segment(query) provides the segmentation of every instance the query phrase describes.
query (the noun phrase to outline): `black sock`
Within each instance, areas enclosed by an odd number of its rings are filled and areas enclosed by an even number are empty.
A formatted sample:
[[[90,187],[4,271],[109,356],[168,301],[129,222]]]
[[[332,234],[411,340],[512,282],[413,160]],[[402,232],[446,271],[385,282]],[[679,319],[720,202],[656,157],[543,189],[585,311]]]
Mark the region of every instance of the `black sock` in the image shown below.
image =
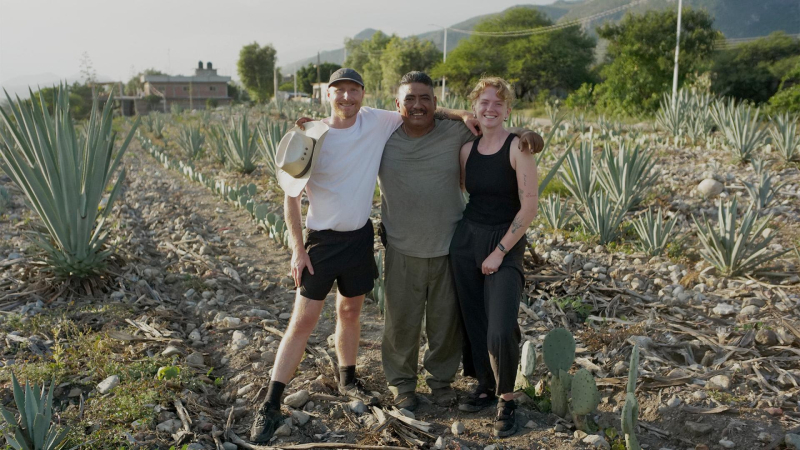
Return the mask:
[[[283,392],[286,386],[286,384],[276,381],[270,381],[267,392],[266,403],[267,403],[279,409],[280,408],[281,398]]]
[[[356,366],[355,365],[351,366],[340,366],[339,369],[340,383],[343,387],[354,383],[356,376],[355,377]]]

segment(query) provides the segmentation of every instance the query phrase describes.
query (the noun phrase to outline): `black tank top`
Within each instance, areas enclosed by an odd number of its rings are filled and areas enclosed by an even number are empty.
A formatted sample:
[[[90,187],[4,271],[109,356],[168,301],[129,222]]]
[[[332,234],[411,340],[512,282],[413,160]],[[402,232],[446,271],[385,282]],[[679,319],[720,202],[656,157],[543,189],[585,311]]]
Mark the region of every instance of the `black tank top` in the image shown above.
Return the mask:
[[[475,140],[467,160],[465,170],[465,186],[470,198],[464,212],[464,217],[472,221],[489,225],[497,225],[511,223],[521,207],[518,191],[516,172],[510,164],[510,147],[515,135],[510,134],[499,151],[489,155],[479,154],[478,147],[481,138]]]

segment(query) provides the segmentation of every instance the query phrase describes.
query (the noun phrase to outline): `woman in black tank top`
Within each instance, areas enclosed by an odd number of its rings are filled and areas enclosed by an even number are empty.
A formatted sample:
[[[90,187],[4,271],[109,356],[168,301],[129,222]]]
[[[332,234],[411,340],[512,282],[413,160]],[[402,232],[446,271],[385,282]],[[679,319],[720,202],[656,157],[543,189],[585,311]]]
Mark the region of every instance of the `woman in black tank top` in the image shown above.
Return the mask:
[[[500,396],[493,434],[499,437],[515,434],[517,427],[513,391],[519,357],[520,331],[516,320],[524,283],[522,262],[526,245],[525,232],[537,214],[538,198],[538,176],[534,157],[526,152],[510,151],[518,146],[518,138],[503,127],[503,123],[510,115],[513,92],[507,82],[499,78],[483,78],[477,85],[470,96],[483,136],[461,148],[462,186],[469,194],[469,201],[451,243],[450,256],[464,328],[464,373],[478,379],[477,389],[459,405],[459,410],[474,412],[492,404],[496,396]]]

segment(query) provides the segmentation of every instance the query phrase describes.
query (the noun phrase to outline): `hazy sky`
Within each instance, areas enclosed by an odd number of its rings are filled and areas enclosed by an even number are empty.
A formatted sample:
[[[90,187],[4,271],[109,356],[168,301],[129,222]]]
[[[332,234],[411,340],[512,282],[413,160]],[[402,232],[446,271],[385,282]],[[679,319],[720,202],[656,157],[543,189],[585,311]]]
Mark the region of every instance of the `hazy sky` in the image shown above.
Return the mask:
[[[0,0],[0,84],[17,84],[18,78],[50,73],[66,78],[79,73],[81,55],[87,51],[98,75],[126,81],[135,73],[151,67],[174,74],[191,74],[198,60],[212,61],[221,74],[236,77],[235,66],[241,46],[254,42],[273,45],[278,50],[278,65],[285,64],[314,55],[317,51],[341,48],[345,37],[351,37],[367,27],[405,36],[433,30],[435,24],[449,26],[477,15],[497,12],[517,4],[550,4],[553,0],[405,0],[396,2],[372,0],[305,1],[229,0],[127,0]]]

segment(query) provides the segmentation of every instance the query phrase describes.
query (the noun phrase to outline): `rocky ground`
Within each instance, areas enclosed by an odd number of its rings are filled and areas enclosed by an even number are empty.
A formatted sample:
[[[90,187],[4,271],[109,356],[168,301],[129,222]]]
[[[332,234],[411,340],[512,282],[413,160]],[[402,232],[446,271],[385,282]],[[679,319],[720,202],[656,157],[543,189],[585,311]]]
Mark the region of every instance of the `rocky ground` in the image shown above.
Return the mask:
[[[335,310],[328,300],[306,357],[289,387],[284,412],[291,417],[269,445],[280,448],[300,443],[345,442],[365,445],[460,449],[526,449],[621,448],[619,419],[632,344],[642,349],[637,397],[640,405],[639,440],[650,449],[780,449],[800,431],[800,363],[800,292],[796,258],[789,252],[776,261],[773,277],[724,279],[697,256],[698,245],[689,232],[692,214],[716,214],[716,197],[742,194],[743,182],[755,179],[751,166],[733,166],[723,152],[689,147],[661,149],[660,184],[649,201],[679,215],[682,240],[667,256],[650,258],[627,244],[600,246],[576,230],[553,232],[538,224],[528,232],[535,247],[528,259],[526,302],[518,316],[524,339],[533,342],[538,351],[549,329],[567,327],[579,342],[575,367],[584,367],[595,375],[602,399],[595,418],[601,429],[596,435],[585,435],[547,410],[541,390],[533,386],[520,395],[523,429],[512,438],[492,439],[493,409],[472,415],[432,404],[423,380],[419,385],[423,400],[409,428],[397,420],[378,426],[390,414],[345,401],[337,395],[330,362]],[[193,449],[236,448],[236,436],[246,441],[254,407],[262,400],[281,334],[291,313],[294,293],[287,275],[290,254],[254,224],[249,214],[213,196],[209,190],[158,164],[134,141],[124,161],[128,171],[125,191],[115,207],[111,238],[118,254],[105,283],[56,289],[48,284],[23,233],[36,222],[7,178],[0,180],[12,193],[12,203],[0,218],[0,379],[2,404],[11,403],[10,372],[37,382],[56,380],[56,404],[61,422],[70,426],[72,442],[91,441],[88,448],[166,448],[188,444]],[[800,170],[792,165],[774,167],[784,185],[770,211],[776,214],[774,251],[798,244],[797,220],[800,213]],[[362,343],[357,368],[369,387],[378,392],[385,407],[392,403],[380,365],[382,318],[374,301],[364,305]],[[700,196],[697,186],[704,179],[715,180],[723,191]],[[261,201],[276,200],[276,195],[256,172]],[[464,396],[472,381],[459,377],[455,386]],[[540,361],[533,381],[547,378],[547,370]]]

